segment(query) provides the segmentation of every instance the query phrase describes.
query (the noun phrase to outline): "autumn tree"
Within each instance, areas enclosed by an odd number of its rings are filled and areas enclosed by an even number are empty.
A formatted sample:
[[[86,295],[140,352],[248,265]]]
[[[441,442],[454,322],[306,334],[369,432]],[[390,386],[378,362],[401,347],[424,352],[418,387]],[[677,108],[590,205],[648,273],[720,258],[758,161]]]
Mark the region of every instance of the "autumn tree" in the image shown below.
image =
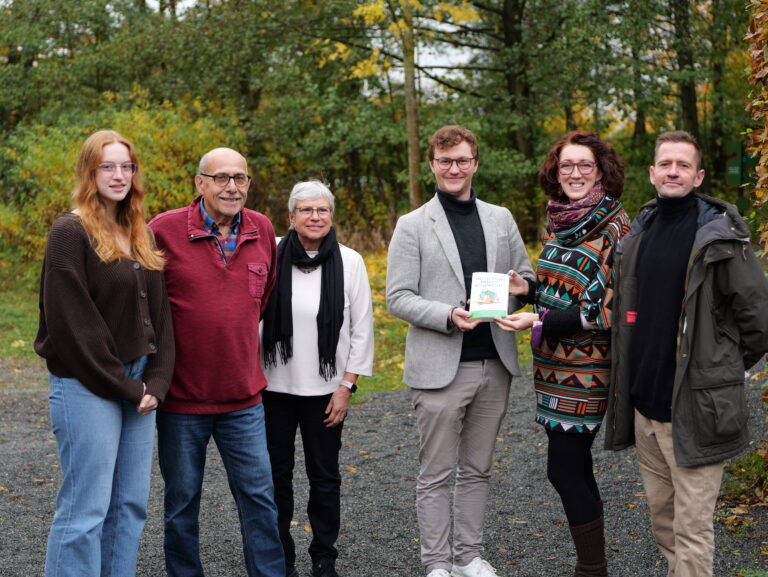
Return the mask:
[[[753,155],[759,159],[756,170],[757,180],[754,186],[754,201],[760,236],[760,242],[764,251],[768,249],[768,213],[766,209],[768,201],[768,38],[768,4],[763,0],[750,0],[751,21],[746,39],[749,45],[750,82],[753,88],[748,107],[756,126],[749,134],[750,145]]]

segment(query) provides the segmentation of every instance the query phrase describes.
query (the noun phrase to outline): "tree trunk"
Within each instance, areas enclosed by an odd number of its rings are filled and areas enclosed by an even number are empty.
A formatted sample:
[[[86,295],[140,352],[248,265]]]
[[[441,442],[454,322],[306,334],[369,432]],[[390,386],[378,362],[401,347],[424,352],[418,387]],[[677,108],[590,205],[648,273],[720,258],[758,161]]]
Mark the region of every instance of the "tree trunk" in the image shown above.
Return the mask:
[[[641,63],[636,47],[632,46],[632,62],[634,63],[632,72],[633,82],[633,90],[635,105],[635,120],[632,137],[632,149],[635,151],[641,150],[644,145],[647,134],[646,125],[646,118],[645,103],[643,99],[643,80],[639,67]]]
[[[403,18],[404,22],[403,41],[403,50],[405,91],[405,98],[408,153],[408,174],[410,206],[412,210],[417,208],[423,203],[420,175],[420,150],[418,116],[418,107],[415,68],[415,45],[413,25],[413,6],[409,0],[403,3]]]
[[[517,54],[517,61],[508,63],[505,74],[507,90],[512,102],[512,108],[522,117],[528,119],[527,108],[531,92],[531,88],[526,77],[527,63],[522,52],[523,37],[522,28],[522,22],[525,6],[525,0],[504,0],[502,20],[504,41],[504,46],[511,54]],[[530,127],[527,123],[512,132],[513,147],[529,159],[533,154],[533,148]]]
[[[678,70],[681,74],[679,83],[681,107],[682,128],[698,139],[700,138],[696,89],[694,70],[693,43],[690,26],[690,0],[672,0],[671,4],[675,29],[675,42]]]
[[[712,101],[711,123],[708,146],[708,156],[711,161],[712,175],[708,180],[723,183],[726,169],[725,145],[724,141],[723,112],[725,104],[723,94],[723,84],[725,65],[725,59],[727,55],[727,36],[721,11],[723,7],[720,0],[712,0],[711,8],[712,24],[711,34],[712,42],[712,77],[711,81]]]
[[[523,47],[523,22],[526,0],[504,0],[502,18],[504,46],[507,53],[516,55],[514,59],[505,63],[505,80],[513,114],[517,113],[523,120],[518,128],[512,130],[510,139],[512,147],[528,159],[534,159],[534,149],[532,121],[529,111],[532,89],[526,74],[528,65]],[[543,210],[537,194],[537,174],[531,173],[518,186],[522,191],[526,206],[521,211],[515,211],[515,218],[524,238],[535,239],[538,233],[538,224],[541,220]]]

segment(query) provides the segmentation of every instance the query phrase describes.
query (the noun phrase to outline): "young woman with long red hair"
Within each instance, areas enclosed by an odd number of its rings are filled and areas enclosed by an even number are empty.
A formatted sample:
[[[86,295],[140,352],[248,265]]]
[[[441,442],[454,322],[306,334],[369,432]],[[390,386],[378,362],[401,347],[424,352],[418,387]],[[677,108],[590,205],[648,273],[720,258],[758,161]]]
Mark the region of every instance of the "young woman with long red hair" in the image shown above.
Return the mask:
[[[145,522],[155,425],[155,410],[168,389],[174,363],[174,344],[170,311],[163,276],[164,261],[145,222],[143,204],[144,192],[135,151],[130,142],[117,132],[102,129],[89,137],[81,148],[76,170],[76,184],[72,194],[73,211],[63,213],[52,226],[45,253],[40,285],[40,322],[34,350],[45,359],[49,371],[51,420],[60,458],[62,481],[49,537],[45,570],[46,577],[133,577],[140,537]]]

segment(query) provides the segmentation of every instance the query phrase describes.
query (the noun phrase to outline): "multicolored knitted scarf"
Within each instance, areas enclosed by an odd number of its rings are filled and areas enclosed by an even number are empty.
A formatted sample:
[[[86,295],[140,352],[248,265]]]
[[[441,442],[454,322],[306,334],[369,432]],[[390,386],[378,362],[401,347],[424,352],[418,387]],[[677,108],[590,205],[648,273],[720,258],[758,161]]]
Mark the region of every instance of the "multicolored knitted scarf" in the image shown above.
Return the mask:
[[[575,202],[566,201],[562,202],[555,200],[549,200],[547,208],[547,212],[548,226],[550,231],[555,233],[569,229],[580,222],[585,216],[595,208],[605,195],[601,181],[597,181],[593,187],[585,197]]]

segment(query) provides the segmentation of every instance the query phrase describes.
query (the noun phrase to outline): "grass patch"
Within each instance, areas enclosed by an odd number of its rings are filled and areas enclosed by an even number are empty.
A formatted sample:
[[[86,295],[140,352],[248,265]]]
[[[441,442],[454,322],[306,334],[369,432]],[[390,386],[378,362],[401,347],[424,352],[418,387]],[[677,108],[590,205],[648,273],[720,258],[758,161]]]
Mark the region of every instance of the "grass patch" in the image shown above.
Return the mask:
[[[386,267],[387,251],[383,249],[364,255],[367,270],[371,286],[373,306],[375,343],[374,366],[373,376],[364,378],[362,385],[362,391],[388,391],[406,387],[402,380],[402,375],[404,363],[405,340],[408,326],[406,322],[389,314],[386,309]]]
[[[0,354],[3,358],[20,357],[32,359],[37,357],[33,349],[33,343],[38,327],[38,291],[21,286],[3,288],[0,292]]]

